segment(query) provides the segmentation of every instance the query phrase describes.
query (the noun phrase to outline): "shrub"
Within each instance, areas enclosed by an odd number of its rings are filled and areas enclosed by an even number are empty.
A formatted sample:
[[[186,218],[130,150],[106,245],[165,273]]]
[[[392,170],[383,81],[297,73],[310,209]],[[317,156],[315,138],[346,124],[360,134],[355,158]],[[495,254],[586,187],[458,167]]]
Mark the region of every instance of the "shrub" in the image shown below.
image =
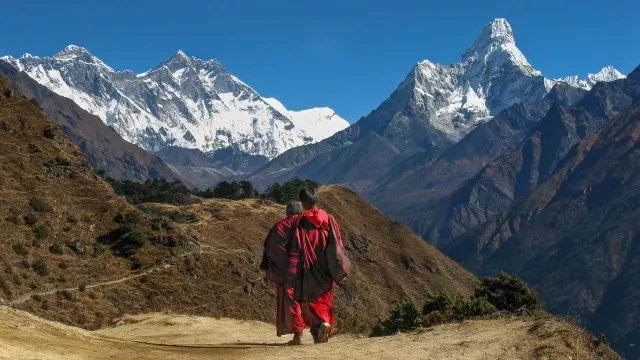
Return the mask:
[[[512,277],[503,272],[494,278],[485,278],[481,279],[475,290],[474,297],[479,298],[484,298],[496,308],[499,310],[513,312],[523,310],[537,310],[541,308],[541,303],[536,293],[523,281],[517,277]]]
[[[47,237],[49,233],[47,227],[44,225],[39,225],[32,230],[37,240],[43,239]]]
[[[56,296],[60,299],[64,300],[73,301],[74,299],[73,295],[70,291],[66,290],[60,290],[56,292]]]
[[[54,128],[52,127],[48,127],[43,131],[43,135],[45,138],[53,140],[56,136],[56,132]]]
[[[128,227],[132,227],[136,226],[141,216],[140,212],[136,210],[131,210],[121,214],[118,214],[114,220],[117,223],[124,226]]]
[[[15,224],[19,224],[20,223],[20,219],[18,215],[16,214],[10,214],[4,219],[7,221]]]
[[[148,180],[144,183],[140,183],[127,180],[119,181],[112,178],[107,178],[106,180],[117,194],[125,197],[128,202],[135,205],[149,202],[166,203],[180,205],[187,204],[192,202],[192,193],[188,188],[178,181],[170,182],[163,179],[155,179],[152,181]]]
[[[60,255],[64,254],[63,253],[63,247],[60,243],[56,242],[49,247],[49,252],[53,254]]]
[[[50,205],[42,199],[37,197],[32,197],[29,202],[30,205],[34,211],[39,212],[50,212],[52,209]]]
[[[31,143],[28,146],[28,151],[31,153],[37,153],[41,152],[40,148],[35,144]]]
[[[315,190],[321,185],[319,183],[308,179],[306,180],[302,180],[298,178],[294,178],[282,184],[275,183],[269,186],[263,195],[265,198],[272,199],[281,204],[285,204],[293,200],[298,200],[300,192],[304,187]]]
[[[25,215],[23,219],[25,223],[29,225],[33,225],[37,222],[37,218],[35,214],[31,213]]]
[[[23,244],[19,243],[13,243],[12,246],[13,251],[18,255],[21,256],[26,257],[29,253],[29,251]]]
[[[8,281],[4,279],[0,278],[0,290],[2,290],[7,297],[11,298],[13,295],[13,288],[9,281]]]
[[[167,214],[169,218],[173,221],[177,223],[185,223],[189,222],[189,223],[198,221],[197,220],[197,216],[195,215],[196,214],[179,211],[174,211]]]
[[[67,222],[72,223],[74,224],[78,222],[78,220],[76,216],[72,214],[71,214],[67,216]]]
[[[468,299],[458,295],[452,296],[445,293],[435,294],[428,294],[423,309],[421,317],[417,312],[414,304],[407,300],[393,304],[390,308],[388,317],[380,320],[373,330],[371,336],[379,336],[392,335],[399,331],[406,331],[414,329],[420,326],[430,326],[453,321],[461,321],[467,319],[486,316],[502,311],[510,313],[517,313],[523,310],[537,310],[541,307],[539,299],[533,290],[526,285],[521,279],[502,273],[496,278],[483,278],[478,284],[472,298]]]
[[[135,245],[136,247],[140,247],[144,246],[147,242],[148,240],[148,236],[144,230],[138,227],[135,227],[129,231],[125,236],[124,239],[127,243]]]
[[[382,336],[393,335],[400,331],[408,331],[417,328],[419,324],[418,310],[414,303],[407,299],[405,299],[391,305],[389,311],[389,315],[386,319],[382,320],[374,327],[371,336]]]
[[[41,276],[45,276],[49,273],[46,265],[42,259],[35,259],[31,265],[32,269],[39,275]]]

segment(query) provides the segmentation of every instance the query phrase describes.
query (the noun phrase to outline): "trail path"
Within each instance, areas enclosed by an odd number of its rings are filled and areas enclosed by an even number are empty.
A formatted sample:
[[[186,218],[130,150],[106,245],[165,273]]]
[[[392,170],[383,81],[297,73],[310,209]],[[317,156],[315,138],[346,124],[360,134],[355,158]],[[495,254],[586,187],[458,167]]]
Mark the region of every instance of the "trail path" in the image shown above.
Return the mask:
[[[168,263],[161,264],[153,266],[138,272],[132,273],[122,277],[85,285],[84,290],[105,286],[113,285],[136,279],[155,272],[169,269],[174,267],[177,265],[175,261],[176,259],[195,254],[205,255],[214,253],[214,252],[237,253],[243,253],[250,252],[247,250],[239,249],[226,250],[228,249],[220,249],[204,244],[199,244],[200,248],[210,249],[210,251],[198,251],[190,252],[178,255],[170,259]],[[56,288],[41,292],[36,292],[24,294],[16,298],[9,302],[10,305],[18,305],[28,300],[33,296],[43,296],[55,294],[60,291],[67,291],[71,292],[78,291],[82,291],[78,285],[74,287]]]
[[[314,345],[309,336],[305,335],[305,345],[298,347],[283,346],[290,337],[277,338],[273,325],[258,322],[158,314],[140,315],[123,319],[118,326],[94,332],[90,332],[41,319],[27,313],[0,305],[0,359],[134,359],[247,359],[251,360],[278,359],[502,359],[525,359],[534,358],[537,351],[566,347],[564,337],[570,330],[568,325],[551,320],[541,324],[531,319],[483,320],[439,326],[419,332],[380,338],[359,338],[345,335],[333,337],[328,344]],[[587,358],[578,349],[569,351],[580,359]]]

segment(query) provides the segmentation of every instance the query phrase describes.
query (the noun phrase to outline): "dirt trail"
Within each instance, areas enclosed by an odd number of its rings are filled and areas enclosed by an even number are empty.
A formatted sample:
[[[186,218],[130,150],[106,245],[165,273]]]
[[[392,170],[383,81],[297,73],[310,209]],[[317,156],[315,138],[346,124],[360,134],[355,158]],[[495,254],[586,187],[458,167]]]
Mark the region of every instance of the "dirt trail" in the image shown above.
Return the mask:
[[[577,331],[569,325],[549,318],[543,322],[528,319],[484,320],[445,325],[413,333],[381,338],[360,338],[343,335],[332,338],[329,344],[313,345],[309,336],[305,334],[305,345],[300,347],[283,346],[289,337],[276,338],[274,326],[258,322],[158,314],[142,315],[124,318],[117,327],[90,332],[41,319],[22,311],[0,306],[0,359],[115,359],[124,358],[147,359],[209,359],[214,358],[237,359],[321,359],[517,359],[544,358],[552,354],[558,358],[590,358],[581,348],[580,337],[570,338]]]
[[[181,254],[169,260],[169,263],[160,264],[135,273],[131,273],[125,276],[96,283],[85,285],[84,290],[99,287],[112,285],[136,279],[155,272],[169,269],[176,266],[175,259],[195,254],[202,255],[224,252],[225,253],[243,253],[248,252],[248,250],[238,249],[220,249],[207,245],[199,244],[200,249],[198,251]],[[55,294],[59,291],[81,291],[79,286],[72,287],[51,289],[43,292],[36,292],[24,294],[9,302],[10,305],[16,305],[24,302],[28,300],[33,296],[43,296]],[[202,248],[212,249],[212,251],[201,251]],[[261,280],[261,277],[256,280],[255,281]]]

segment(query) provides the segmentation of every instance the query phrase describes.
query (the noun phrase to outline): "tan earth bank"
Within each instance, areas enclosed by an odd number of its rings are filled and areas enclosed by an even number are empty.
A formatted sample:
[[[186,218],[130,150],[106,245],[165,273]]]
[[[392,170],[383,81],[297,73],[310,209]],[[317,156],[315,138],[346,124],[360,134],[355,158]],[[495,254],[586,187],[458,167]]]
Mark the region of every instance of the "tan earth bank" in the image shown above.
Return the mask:
[[[138,315],[124,318],[114,327],[92,332],[42,319],[22,311],[0,306],[0,359],[210,359],[214,358],[229,359],[395,359],[588,359],[597,358],[592,351],[592,337],[567,323],[553,318],[537,319],[523,318],[480,320],[444,325],[389,337],[370,338],[341,335],[334,337],[328,344],[314,345],[308,334],[302,347],[282,346],[288,338],[278,338],[272,325],[260,322],[160,314]]]

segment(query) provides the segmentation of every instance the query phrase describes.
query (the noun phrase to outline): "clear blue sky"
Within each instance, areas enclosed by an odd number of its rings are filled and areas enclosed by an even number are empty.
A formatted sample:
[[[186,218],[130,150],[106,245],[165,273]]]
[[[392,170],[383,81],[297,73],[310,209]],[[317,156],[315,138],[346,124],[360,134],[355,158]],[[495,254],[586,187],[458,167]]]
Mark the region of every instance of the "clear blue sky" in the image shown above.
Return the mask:
[[[379,105],[402,80],[415,62],[425,59],[444,64],[457,62],[462,52],[494,17],[505,17],[512,24],[517,44],[534,67],[550,78],[575,74],[583,76],[610,64],[627,74],[640,63],[640,0],[467,1],[451,0],[436,1],[292,0],[288,1],[244,0],[193,1],[187,0],[37,1],[4,1],[0,14],[1,27],[0,54],[18,56],[26,52],[40,56],[53,55],[70,43],[84,46],[112,67],[142,72],[154,66],[180,49],[193,56],[218,59],[233,73],[265,96],[276,97],[292,110],[327,105],[352,122]]]

